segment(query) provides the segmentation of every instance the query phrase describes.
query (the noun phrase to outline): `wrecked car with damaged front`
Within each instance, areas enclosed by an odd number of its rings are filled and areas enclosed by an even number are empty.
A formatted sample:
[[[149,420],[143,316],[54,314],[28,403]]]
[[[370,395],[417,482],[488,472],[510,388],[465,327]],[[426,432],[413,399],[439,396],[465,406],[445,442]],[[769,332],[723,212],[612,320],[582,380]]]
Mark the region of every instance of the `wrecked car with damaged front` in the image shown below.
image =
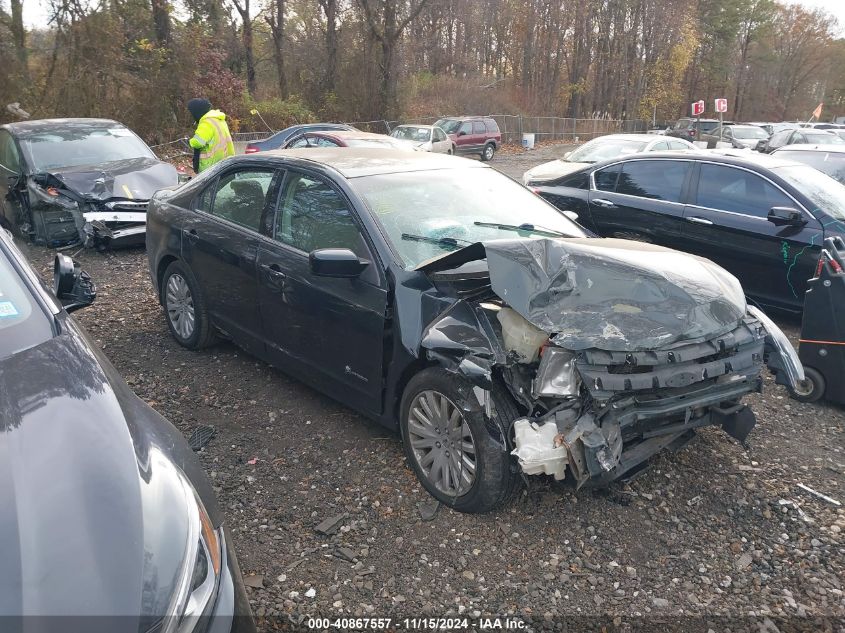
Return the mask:
[[[162,191],[150,203],[147,248],[151,274],[172,335],[180,344],[196,350],[223,336],[342,402],[400,431],[409,463],[429,494],[460,511],[483,512],[499,506],[522,481],[536,475],[573,479],[577,486],[600,486],[637,472],[656,452],[684,445],[700,427],[715,426],[744,443],[756,420],[741,398],[760,389],[765,364],[782,384],[794,384],[804,376],[797,355],[779,328],[759,310],[748,306],[738,280],[708,260],[646,243],[589,237],[577,224],[522,186],[478,162],[453,157],[378,149],[334,150],[316,148],[235,157],[176,191]]]
[[[107,119],[53,119],[21,122],[0,126],[0,224],[37,243],[53,247],[76,245],[103,248],[144,243],[147,202],[156,190],[178,184],[179,176],[175,167],[158,159],[142,140],[122,124]]]

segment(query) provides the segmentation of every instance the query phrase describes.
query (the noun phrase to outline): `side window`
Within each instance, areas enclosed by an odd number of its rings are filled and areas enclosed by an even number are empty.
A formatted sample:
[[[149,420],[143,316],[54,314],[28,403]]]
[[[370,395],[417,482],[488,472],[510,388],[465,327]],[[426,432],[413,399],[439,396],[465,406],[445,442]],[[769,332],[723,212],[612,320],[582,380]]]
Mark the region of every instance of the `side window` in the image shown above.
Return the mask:
[[[358,228],[344,198],[320,179],[290,171],[276,216],[273,238],[306,253],[323,248],[348,248],[361,257],[367,252]]]
[[[772,147],[779,147],[787,144],[789,137],[793,134],[792,130],[787,130],[776,134],[770,139],[769,145]]]
[[[486,134],[486,127],[482,121],[474,121],[472,125],[473,129],[473,134]]]
[[[611,192],[615,191],[620,165],[617,164],[595,172],[594,176],[596,188],[601,191]]]
[[[732,128],[728,127],[727,128],[723,128],[723,132],[722,136],[729,139],[732,138],[733,134],[731,129]]]
[[[0,131],[0,164],[8,170],[18,174],[21,170],[21,165],[16,145],[12,136],[8,133],[4,131]]]
[[[307,137],[301,136],[289,144],[287,148],[297,148],[308,147],[309,143]]]
[[[680,202],[682,189],[691,164],[689,161],[631,161],[623,164],[615,193],[625,194],[644,198],[674,202]]]
[[[196,199],[194,203],[194,209],[208,213],[211,213],[213,199],[216,188],[216,181],[214,181],[203,190]]]
[[[488,133],[494,134],[498,134],[500,131],[498,125],[494,119],[485,119],[486,128]]]
[[[466,122],[462,123],[459,129],[458,134],[462,133],[467,134],[471,134],[472,132],[472,123],[470,122]]]
[[[669,144],[670,150],[685,150],[690,148],[685,144],[677,141],[670,141]]]
[[[557,183],[560,186],[581,189],[589,189],[589,182],[588,173],[584,172],[565,177]]]
[[[444,132],[439,128],[435,128],[434,131],[434,135],[435,141],[442,141],[446,140],[446,136]]]
[[[322,137],[315,137],[310,138],[312,146],[321,147],[338,147],[339,145],[334,141],[330,139]]]
[[[697,205],[705,207],[765,218],[773,206],[795,207],[794,203],[783,193],[758,175],[741,169],[711,164],[701,164],[697,196]]]
[[[215,216],[228,220],[246,228],[256,231],[260,231],[261,218],[273,178],[274,170],[264,170],[250,169],[227,174],[219,178],[210,213]]]
[[[665,151],[669,149],[669,143],[667,142],[662,142],[655,144],[651,149],[651,151]]]

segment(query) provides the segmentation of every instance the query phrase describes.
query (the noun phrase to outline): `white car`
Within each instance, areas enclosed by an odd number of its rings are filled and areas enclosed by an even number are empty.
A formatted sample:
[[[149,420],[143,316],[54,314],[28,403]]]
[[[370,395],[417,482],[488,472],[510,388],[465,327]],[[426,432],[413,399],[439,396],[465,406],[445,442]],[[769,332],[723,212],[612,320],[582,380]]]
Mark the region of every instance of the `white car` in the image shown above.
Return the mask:
[[[390,136],[403,141],[407,141],[414,144],[415,149],[432,152],[450,154],[454,153],[454,148],[453,143],[442,129],[436,126],[430,125],[424,125],[406,124],[395,127],[390,133]]]
[[[575,150],[568,152],[561,158],[534,167],[523,173],[523,183],[527,185],[555,180],[590,164],[640,152],[659,151],[698,150],[693,144],[682,139],[651,134],[612,134],[593,139]]]

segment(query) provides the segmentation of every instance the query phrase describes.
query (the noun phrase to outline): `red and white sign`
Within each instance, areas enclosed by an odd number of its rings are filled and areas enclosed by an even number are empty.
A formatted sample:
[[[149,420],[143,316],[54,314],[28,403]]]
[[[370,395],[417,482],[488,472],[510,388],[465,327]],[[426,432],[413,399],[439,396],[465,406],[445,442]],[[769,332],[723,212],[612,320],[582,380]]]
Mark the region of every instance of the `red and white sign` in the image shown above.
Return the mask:
[[[727,99],[721,98],[716,98],[715,101],[715,111],[718,113],[722,113],[727,112],[728,108],[728,104]]]
[[[692,103],[692,116],[700,116],[704,111],[704,100],[700,100]]]

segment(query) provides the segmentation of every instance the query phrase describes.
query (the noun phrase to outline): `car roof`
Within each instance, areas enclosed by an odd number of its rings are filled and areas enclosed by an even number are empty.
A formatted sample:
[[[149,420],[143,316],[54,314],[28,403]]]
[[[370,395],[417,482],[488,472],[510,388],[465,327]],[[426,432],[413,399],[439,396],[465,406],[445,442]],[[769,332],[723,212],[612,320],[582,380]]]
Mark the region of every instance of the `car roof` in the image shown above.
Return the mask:
[[[677,140],[663,135],[659,135],[643,133],[619,133],[617,134],[609,134],[596,137],[589,142],[600,140],[630,140],[647,142],[656,141],[664,141]]]
[[[16,136],[23,137],[34,134],[55,131],[65,131],[69,129],[99,129],[105,127],[115,127],[126,128],[123,124],[110,119],[90,118],[56,118],[17,122],[6,124],[0,127],[7,130]]]
[[[683,152],[653,152],[633,154],[608,160],[601,163],[597,163],[589,166],[592,170],[623,161],[666,159],[679,160],[683,159],[714,162],[738,166],[754,166],[769,169],[791,166],[806,166],[797,161],[779,158],[766,154],[762,154],[746,150],[726,149],[701,150],[694,151],[690,150]]]
[[[383,139],[388,135],[377,133],[373,133],[354,130],[320,130],[322,131],[304,132],[306,133],[315,136],[331,137],[343,140],[352,139]]]
[[[295,158],[334,169],[347,178],[354,178],[371,175],[459,168],[481,168],[490,169],[486,165],[474,160],[429,152],[408,151],[390,148],[298,148],[283,150],[273,150],[261,153],[261,157]]]
[[[794,151],[811,152],[816,151],[830,153],[845,153],[845,145],[839,144],[805,144],[793,144],[784,146],[775,150],[773,153],[778,153],[784,151]]]
[[[423,124],[407,123],[405,124],[398,125],[393,128],[394,129],[404,127],[427,128],[431,128],[438,127],[433,125],[427,124]]]

